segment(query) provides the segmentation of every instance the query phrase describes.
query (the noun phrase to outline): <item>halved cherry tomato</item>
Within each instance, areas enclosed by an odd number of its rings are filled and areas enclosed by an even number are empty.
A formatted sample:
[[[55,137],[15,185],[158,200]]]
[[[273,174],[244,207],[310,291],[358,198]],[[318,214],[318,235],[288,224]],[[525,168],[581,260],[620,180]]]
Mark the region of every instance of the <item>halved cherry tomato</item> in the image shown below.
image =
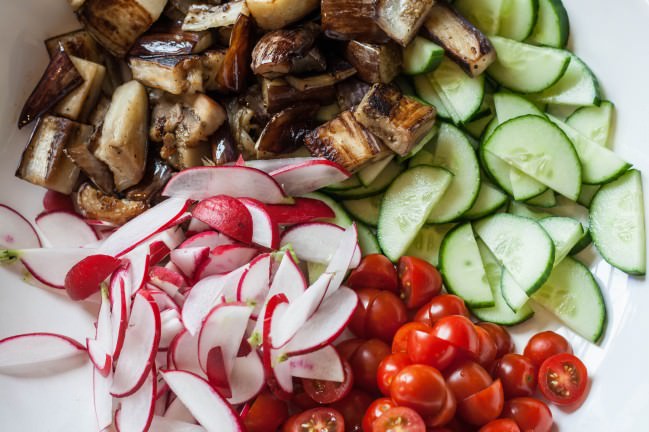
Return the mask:
[[[452,315],[462,315],[468,318],[470,315],[464,301],[460,297],[450,294],[444,294],[435,297],[418,310],[414,318],[415,321],[421,322],[432,326],[435,322],[444,317]]]
[[[564,353],[572,354],[573,352],[572,348],[568,341],[563,336],[551,331],[546,331],[534,335],[528,342],[524,350],[524,354],[536,367],[540,367],[543,362],[548,358],[554,355]]]
[[[492,378],[486,370],[476,362],[470,361],[463,361],[451,370],[446,373],[446,382],[449,387],[455,396],[457,401],[461,401],[474,394],[477,393],[491,385],[493,381]]]
[[[447,390],[444,378],[438,370],[432,367],[424,365],[410,365],[401,370],[394,378],[391,384],[390,393],[393,400],[400,406],[404,406],[416,410],[422,417],[436,416],[444,406]]]
[[[244,424],[248,432],[275,432],[280,426],[289,416],[288,407],[286,403],[276,398],[268,391],[264,391],[257,396],[247,413],[243,419]]]
[[[303,387],[301,380],[294,380],[293,393],[291,397],[291,402],[302,410],[306,410],[318,407],[320,405],[312,399],[306,392]]]
[[[490,369],[496,359],[498,349],[496,344],[493,338],[490,333],[481,327],[477,326],[473,326],[475,330],[478,335],[479,341],[479,354],[476,360],[478,363],[487,369]]]
[[[477,426],[482,426],[499,417],[503,409],[504,403],[504,395],[502,385],[500,380],[495,380],[490,386],[477,393],[470,396],[458,403],[458,413],[463,420],[470,424]]]
[[[392,353],[403,352],[403,353],[407,352],[408,344],[408,340],[411,333],[416,330],[419,330],[427,332],[429,331],[431,327],[425,324],[418,322],[409,322],[400,327],[395,334],[392,343]]]
[[[386,257],[380,254],[371,254],[364,257],[357,268],[352,271],[346,281],[346,285],[353,289],[368,288],[391,291],[398,294],[399,293],[398,278],[397,271],[393,263]]]
[[[423,331],[417,330],[409,334],[407,353],[413,363],[419,363],[434,367],[440,370],[446,369],[458,356],[459,349],[447,341],[439,338],[430,333],[430,331]]]
[[[363,418],[362,424],[362,428],[363,432],[371,432],[373,423],[387,411],[397,406],[393,400],[389,398],[379,398],[373,402],[368,408]]]
[[[507,330],[503,327],[499,325],[492,323],[486,322],[482,322],[477,324],[477,326],[485,330],[490,334],[496,345],[497,349],[496,358],[499,358],[503,356],[508,353],[513,352],[515,347],[511,336]]]
[[[447,385],[446,393],[446,397],[444,405],[437,415],[430,417],[424,418],[427,428],[433,428],[443,426],[449,423],[455,416],[457,407],[457,403],[454,395]]]
[[[378,294],[379,290],[367,288],[369,289],[361,289],[357,290],[357,293],[359,301],[350,321],[349,328],[358,338],[367,338],[367,312],[371,303],[372,303]]]
[[[432,326],[431,334],[439,338],[447,341],[456,347],[461,349],[470,354],[477,359],[480,347],[479,345],[480,341],[474,325],[468,318],[460,315],[452,315],[440,319]]]
[[[406,407],[396,407],[387,411],[373,423],[372,432],[425,432],[426,428],[423,420],[419,414],[413,410]]]
[[[354,381],[356,386],[369,392],[374,393],[378,391],[377,376],[377,372],[380,362],[391,353],[390,347],[384,342],[378,339],[371,339],[364,342],[356,351],[349,361],[352,367],[354,377]]]
[[[370,304],[367,310],[365,328],[367,337],[372,337],[381,339],[387,343],[391,343],[392,339],[399,328],[408,321],[408,317],[406,308],[402,301],[394,294],[388,291],[380,291],[379,293]]]
[[[498,378],[502,381],[504,393],[507,399],[516,397],[533,396],[537,386],[537,371],[535,366],[527,357],[517,354],[510,354],[504,356],[495,363],[492,375],[494,378]]]
[[[588,382],[588,375],[586,367],[578,358],[571,354],[564,353],[552,356],[544,361],[539,370],[538,380],[541,393],[550,401],[558,405],[571,405],[580,402],[585,393]]]
[[[344,378],[343,382],[339,382],[309,379],[302,379],[303,388],[310,397],[315,401],[321,404],[327,404],[335,402],[345,397],[351,390],[353,386],[353,373],[350,365],[346,360],[342,359],[344,374]]]
[[[345,432],[345,425],[343,417],[341,413],[331,408],[326,408],[322,407],[309,410],[293,416],[286,422],[283,428],[283,432]]]
[[[510,419],[499,419],[490,422],[481,428],[478,432],[522,432],[516,422]]]
[[[390,386],[395,376],[403,369],[407,366],[411,365],[412,363],[409,357],[406,353],[393,353],[384,358],[379,365],[377,372],[377,379],[379,390],[386,396],[390,396]]]
[[[545,403],[535,398],[524,397],[520,398],[515,398],[508,401],[503,408],[502,417],[513,419],[523,432],[550,432],[552,428],[553,422],[551,411]]]
[[[349,361],[350,359],[355,353],[358,349],[365,341],[363,339],[354,338],[348,339],[342,342],[336,346],[338,352],[342,359]]]
[[[415,257],[404,256],[399,259],[398,266],[398,272],[402,296],[407,308],[411,309],[415,309],[420,307],[440,293],[442,288],[442,279],[438,270],[428,262]]]
[[[331,408],[333,408],[341,413],[344,419],[346,432],[361,432],[363,417],[366,411],[374,399],[369,394],[357,389],[352,389],[352,391],[344,398],[330,405]]]

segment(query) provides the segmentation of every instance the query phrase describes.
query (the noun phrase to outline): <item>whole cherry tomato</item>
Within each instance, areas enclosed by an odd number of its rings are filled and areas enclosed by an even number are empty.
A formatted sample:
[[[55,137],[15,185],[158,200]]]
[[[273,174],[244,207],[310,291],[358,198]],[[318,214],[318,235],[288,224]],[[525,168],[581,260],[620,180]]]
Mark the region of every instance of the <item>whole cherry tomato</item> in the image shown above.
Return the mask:
[[[476,325],[487,331],[491,336],[496,345],[497,351],[496,358],[500,358],[506,354],[514,351],[515,347],[513,342],[511,336],[504,327],[496,324],[485,322],[481,322]]]
[[[373,302],[380,291],[379,290],[367,288],[368,289],[361,289],[357,290],[358,299],[358,303],[356,308],[349,323],[349,328],[357,337],[362,338],[368,337],[367,332],[367,313],[371,303]]]
[[[364,257],[357,268],[352,271],[346,281],[346,285],[353,289],[370,288],[392,291],[396,294],[399,294],[398,278],[397,271],[393,263],[386,257],[380,254],[371,254]]]
[[[447,341],[456,347],[471,355],[475,358],[479,358],[480,341],[474,325],[468,318],[460,315],[452,315],[439,319],[433,326],[431,332],[434,336]]]
[[[554,355],[564,353],[572,354],[573,352],[572,348],[568,341],[563,336],[551,331],[544,331],[533,336],[528,342],[524,350],[524,354],[536,367],[540,367],[543,362],[548,358]]]
[[[431,327],[425,324],[418,322],[409,322],[400,327],[395,334],[392,343],[392,353],[401,352],[407,352],[408,344],[408,340],[410,335],[414,330],[429,331]]]
[[[475,326],[475,330],[478,335],[479,341],[479,354],[477,359],[476,359],[478,363],[487,369],[490,369],[496,359],[497,354],[498,350],[497,346],[493,338],[490,333],[481,327]]]
[[[434,336],[430,331],[423,331],[417,330],[410,333],[407,351],[411,361],[415,363],[423,364],[437,368],[439,370],[444,370],[458,357],[459,349],[447,341]]]
[[[349,361],[352,356],[353,356],[358,349],[365,341],[363,339],[354,338],[348,339],[342,342],[336,346],[338,352],[342,359]]]
[[[371,432],[373,423],[387,411],[397,406],[393,400],[389,398],[379,398],[374,401],[368,408],[363,418],[362,424],[362,428],[363,432]]]
[[[384,358],[391,354],[391,349],[386,343],[378,339],[371,339],[364,342],[356,351],[349,361],[352,367],[355,385],[358,387],[371,393],[378,392],[377,373],[379,365]]]
[[[588,382],[588,375],[586,367],[578,358],[571,354],[565,353],[552,356],[544,361],[539,370],[538,378],[539,388],[542,394],[550,401],[558,405],[572,405],[581,401],[585,394]]]
[[[516,398],[507,401],[503,409],[502,417],[513,419],[523,432],[550,432],[552,428],[553,422],[551,411],[545,403],[537,399],[526,397]]]
[[[478,432],[522,432],[516,422],[510,419],[499,419],[490,422],[481,428]]]
[[[418,310],[414,318],[415,321],[421,322],[432,326],[435,322],[444,317],[452,315],[461,315],[468,318],[470,315],[464,301],[460,297],[450,294],[444,294],[435,297]]]
[[[351,390],[353,386],[353,374],[351,366],[346,359],[342,359],[344,374],[344,378],[343,382],[338,382],[303,378],[302,381],[303,387],[306,393],[315,401],[321,404],[329,404],[340,400],[346,396]]]
[[[379,293],[370,304],[367,310],[366,320],[365,324],[367,337],[372,337],[381,339],[387,343],[391,343],[392,339],[399,328],[408,321],[407,311],[402,301],[394,294],[388,291],[380,291]]]
[[[492,384],[493,380],[489,373],[481,366],[475,362],[467,360],[460,363],[450,370],[446,372],[446,383],[454,394],[457,401],[461,401],[474,394],[479,392]]]
[[[433,266],[425,261],[415,257],[404,256],[399,259],[398,266],[398,272],[402,296],[407,308],[414,309],[421,307],[434,297],[441,293],[442,285],[442,279],[438,270]]]
[[[395,376],[403,369],[407,366],[411,365],[412,363],[410,359],[406,353],[393,353],[384,358],[379,365],[377,372],[377,378],[379,390],[386,396],[390,396],[390,386]]]
[[[363,391],[354,388],[349,394],[342,399],[330,405],[330,407],[341,413],[344,419],[346,432],[360,432],[362,429],[362,423],[364,414],[372,402],[373,398]]]
[[[425,432],[426,428],[423,420],[419,414],[415,411],[406,407],[396,407],[387,411],[373,423],[372,432]]]
[[[428,428],[433,428],[443,426],[449,423],[454,417],[456,413],[457,403],[454,395],[452,391],[447,387],[446,392],[446,396],[444,405],[440,411],[434,416],[425,418],[424,420]]]
[[[244,424],[248,432],[275,432],[280,426],[289,416],[288,407],[286,403],[274,397],[267,389],[256,397],[249,410],[243,419]]]
[[[499,417],[503,409],[504,403],[504,394],[500,380],[495,380],[491,385],[459,402],[457,411],[461,418],[468,423],[477,426],[482,426]]]
[[[404,406],[413,409],[423,417],[436,416],[444,406],[447,391],[443,376],[438,370],[432,367],[424,365],[410,365],[401,370],[394,378],[391,384],[390,393],[393,400],[400,406]]]
[[[341,413],[331,408],[322,407],[309,410],[295,415],[288,419],[282,430],[284,432],[345,432],[345,425],[343,417]]]
[[[533,396],[537,386],[537,371],[535,366],[527,357],[517,354],[510,354],[504,356],[495,363],[492,376],[501,380],[505,396],[508,399],[516,397]]]

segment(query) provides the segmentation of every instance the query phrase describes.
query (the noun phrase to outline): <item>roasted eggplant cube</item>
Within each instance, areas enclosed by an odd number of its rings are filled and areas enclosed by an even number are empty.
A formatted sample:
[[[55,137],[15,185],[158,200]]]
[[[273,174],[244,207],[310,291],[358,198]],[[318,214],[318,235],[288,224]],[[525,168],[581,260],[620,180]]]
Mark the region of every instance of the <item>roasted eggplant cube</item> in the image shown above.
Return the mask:
[[[97,63],[101,63],[103,59],[103,55],[100,48],[88,31],[84,30],[79,30],[52,37],[46,40],[45,44],[51,59],[63,48],[68,55],[73,56]]]
[[[416,146],[423,137],[429,133],[435,122],[436,116],[435,108],[403,95],[400,91],[389,85],[375,84],[354,111],[356,120],[382,141],[387,146],[396,153],[403,156],[409,153],[412,148]]]
[[[226,50],[222,49],[223,50],[211,50],[204,52],[201,56],[202,77],[204,90],[207,91],[217,91],[220,87],[217,81],[218,74],[222,67],[225,58]]]
[[[217,5],[195,4],[190,6],[182,25],[183,31],[201,31],[215,28],[232,27],[240,14],[248,15],[249,11],[245,0],[240,0]]]
[[[422,24],[436,1],[437,0],[378,0],[376,21],[378,25],[388,36],[401,45],[405,47],[410,43],[419,30]]]
[[[317,9],[320,4],[320,0],[245,0],[252,16],[260,27],[265,30],[273,30],[285,27],[290,24],[298,21]]]
[[[452,59],[470,76],[474,77],[483,73],[496,59],[495,51],[485,35],[457,12],[453,7],[444,2],[438,2],[433,7],[425,22],[424,27],[432,39],[444,48],[448,56]]]
[[[350,41],[346,46],[345,51],[345,58],[357,69],[357,76],[364,81],[370,83],[389,83],[400,73],[402,64],[402,51],[400,47],[394,43],[380,44],[373,44],[354,41]]]
[[[252,66],[253,73],[269,78],[274,78],[291,73],[295,73],[297,68],[303,60],[312,49],[319,31],[315,26],[308,25],[297,29],[283,29],[270,32],[261,37],[255,46],[252,52]],[[306,72],[302,66],[300,72]]]
[[[114,186],[113,176],[107,165],[95,157],[93,153],[90,149],[90,144],[93,137],[93,127],[88,125],[80,125],[79,128],[82,139],[70,140],[64,149],[65,153],[95,185],[105,193],[109,194],[113,192]]]
[[[157,57],[143,58],[133,57],[129,59],[129,64],[134,79],[149,87],[160,89],[172,94],[179,95],[185,93],[190,93],[203,91],[203,70],[200,56],[166,56],[164,57]]]
[[[371,161],[380,159],[386,151],[381,142],[356,120],[350,111],[345,111],[335,118],[317,128],[307,135],[305,139],[305,145],[313,156],[326,158],[341,165],[350,172],[356,171]]]
[[[143,34],[131,48],[129,52],[129,56],[142,57],[152,57],[165,56],[186,55],[199,53],[210,47],[213,43],[214,39],[211,32],[207,31],[195,32],[171,31],[166,33],[160,32]]]
[[[35,129],[28,145],[23,154],[16,176],[31,183],[65,194],[70,194],[76,185],[79,177],[80,170],[65,154],[64,149],[70,144],[87,138],[81,124],[65,118],[48,115],[42,118]]]
[[[102,85],[107,71],[103,65],[72,56],[71,60],[83,78],[83,84],[69,94],[54,107],[54,112],[59,115],[78,121],[85,122],[95,106],[101,93]]]
[[[280,111],[285,108],[303,102],[316,102],[322,105],[330,104],[336,100],[336,91],[334,86],[319,87],[310,89],[305,91],[300,91],[293,87],[284,78],[270,79],[263,78],[261,81],[261,88],[264,103],[269,113],[274,113]]]
[[[377,43],[385,43],[390,39],[380,28],[375,21],[377,14],[377,6],[378,0],[322,0],[321,5],[321,13],[322,27],[325,33],[329,38],[341,40],[356,40]]]
[[[125,199],[121,199],[115,196],[104,193],[88,183],[84,183],[75,195],[75,207],[81,215],[89,219],[100,220],[118,225],[122,225],[147,210],[149,206],[148,202]]]

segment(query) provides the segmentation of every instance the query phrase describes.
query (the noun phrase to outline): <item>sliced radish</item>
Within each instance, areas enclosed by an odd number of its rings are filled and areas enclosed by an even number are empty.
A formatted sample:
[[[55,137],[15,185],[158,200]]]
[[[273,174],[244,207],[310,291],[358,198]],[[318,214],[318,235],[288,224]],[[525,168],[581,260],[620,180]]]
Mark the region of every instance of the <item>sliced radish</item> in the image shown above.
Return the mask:
[[[184,233],[181,227],[173,227],[153,236],[146,242],[149,246],[150,264],[155,265],[161,262],[169,255],[171,251],[178,247],[185,239]]]
[[[181,330],[185,329],[180,319],[179,311],[173,309],[169,309],[160,313],[161,325],[161,331],[159,344],[158,348],[162,350],[168,349],[172,341]]]
[[[207,432],[206,429],[196,424],[169,419],[166,417],[154,416],[152,421],[150,430],[153,432]]]
[[[42,244],[34,228],[27,219],[15,210],[5,205],[0,204],[0,248],[13,249],[23,249],[40,248]]]
[[[190,280],[194,280],[197,268],[208,258],[210,251],[209,247],[192,247],[190,248],[176,249],[171,252],[170,259],[180,270],[184,276]]]
[[[123,259],[128,260],[129,263],[128,268],[132,295],[141,289],[147,281],[150,265],[149,245],[141,245],[131,251],[123,256]]]
[[[99,238],[96,233],[78,214],[66,211],[53,211],[55,212],[43,213],[36,217],[35,222],[50,246],[63,248],[68,247],[81,247],[97,241]]]
[[[184,276],[177,272],[164,267],[156,266],[150,269],[149,274],[149,280],[151,284],[163,291],[173,298],[175,298],[179,293],[181,289],[187,286],[187,282]]]
[[[312,192],[326,186],[346,180],[351,174],[341,166],[328,160],[313,160],[299,163],[281,168],[270,173],[270,174],[283,188],[286,194],[290,196],[297,196]]]
[[[272,392],[279,398],[285,400],[289,399],[293,390],[292,379],[288,362],[278,362],[280,356],[278,352],[272,349],[272,340],[271,335],[274,322],[278,322],[288,306],[288,298],[282,293],[270,296],[263,316],[262,327],[262,358],[267,377],[267,383]]]
[[[82,300],[99,291],[102,282],[109,277],[120,266],[121,261],[111,256],[98,254],[89,256],[76,263],[66,274],[64,284],[67,293],[70,298],[74,300]]]
[[[193,217],[202,221],[219,232],[235,240],[248,244],[252,243],[253,235],[253,222],[252,217],[246,206],[236,199],[230,196],[222,195],[218,195],[202,200],[193,208],[192,213]]]
[[[0,340],[0,373],[22,375],[41,375],[45,373],[68,369],[79,364],[84,359],[86,352],[85,347],[69,337],[58,334],[48,333],[28,333],[10,337]]]
[[[147,290],[152,297],[155,301],[158,306],[158,308],[161,313],[168,310],[174,310],[180,314],[180,308],[174,299],[165,292],[155,287],[150,284],[147,284]]]
[[[91,219],[84,219],[85,222],[89,225],[98,229],[99,229],[107,231],[114,231],[118,227],[114,223],[101,220]],[[51,210],[47,210],[46,208],[46,211],[53,211]]]
[[[210,230],[210,226],[197,219],[193,218],[192,218],[189,223],[188,227],[187,228],[186,235],[189,237],[202,232]]]
[[[196,422],[193,416],[182,402],[181,400],[176,397],[169,404],[164,414],[164,416],[166,419],[189,423],[192,424]]]
[[[237,300],[253,306],[251,318],[256,319],[259,315],[269,292],[270,286],[270,276],[271,254],[264,254],[256,257],[250,264],[242,276],[237,289]]]
[[[195,277],[198,280],[214,275],[228,273],[250,262],[258,252],[256,248],[239,245],[223,245],[215,248],[210,252],[206,259],[201,262],[196,270]]]
[[[155,241],[150,244],[149,249],[149,253],[150,265],[155,265],[161,262],[171,253],[171,249],[162,241]]]
[[[112,370],[112,357],[98,341],[94,339],[86,338],[86,347],[90,361],[92,362],[95,368],[98,372],[104,376],[107,376]]]
[[[111,304],[107,296],[102,291],[102,300],[96,324],[96,333],[94,339],[87,338],[86,342],[86,346],[90,360],[98,371],[104,376],[108,376],[112,369],[113,340],[111,316]]]
[[[230,398],[232,394],[229,382],[229,378],[226,369],[223,351],[218,345],[209,350],[204,366],[208,382],[218,391],[220,395],[226,398]]]
[[[129,318],[130,306],[130,288],[127,288],[128,274],[127,269],[123,267],[117,270],[111,278],[110,285],[111,319],[112,349],[108,352],[112,353],[113,361],[117,361],[122,349]]]
[[[324,202],[318,199],[306,198],[295,198],[295,203],[291,205],[267,205],[266,210],[275,222],[282,225],[299,224],[309,222],[318,219],[327,219],[336,217],[334,211]]]
[[[117,397],[125,397],[137,391],[147,377],[156,354],[160,338],[160,314],[154,299],[145,291],[140,291],[135,296],[121,352],[115,368],[113,383],[111,389],[111,394]]]
[[[348,227],[343,233],[340,239],[338,246],[325,271],[327,273],[333,274],[333,278],[325,295],[325,299],[337,291],[347,274],[347,271],[357,266],[360,261],[355,261],[359,247],[356,225],[352,223],[352,226]]]
[[[256,200],[247,198],[242,198],[238,200],[245,205],[251,215],[253,224],[252,243],[270,249],[276,249],[279,244],[279,228],[277,224],[272,218],[268,212],[266,206],[262,203]]]
[[[166,410],[170,393],[167,385],[165,389],[160,395],[160,390],[158,389],[159,396],[156,398],[153,412],[154,416],[162,416]],[[160,382],[158,379],[158,385]],[[162,382],[166,385],[166,383]]]
[[[207,247],[211,250],[218,246],[231,244],[235,244],[236,242],[226,235],[219,232],[211,231],[204,231],[190,237],[180,244],[179,248]]]
[[[229,378],[230,387],[232,394],[228,401],[233,405],[237,405],[249,401],[260,393],[264,386],[265,382],[265,374],[262,362],[257,352],[253,350],[244,357],[237,357],[234,361],[233,368]]]
[[[157,374],[154,366],[152,367],[143,383],[136,392],[120,400],[120,406],[115,415],[115,425],[118,432],[146,432],[151,424],[154,413],[154,409],[156,398],[156,378]]]
[[[325,161],[325,158],[311,157],[296,157],[294,158],[266,159],[267,160],[255,160],[245,161],[245,165],[254,168],[261,170],[268,173],[287,167],[308,162],[319,161]]]
[[[60,210],[73,212],[75,211],[73,202],[70,196],[62,193],[51,190],[47,190],[43,197],[42,203],[44,210],[48,212],[53,211],[60,211]]]
[[[198,355],[198,346],[199,334],[193,335],[185,330],[179,333],[170,344],[169,350],[174,367],[178,370],[188,371],[203,376],[204,374],[199,362]]]
[[[290,244],[299,259],[315,263],[328,264],[334,255],[340,242],[345,229],[333,224],[321,222],[313,222],[293,226],[284,232],[280,241],[280,246],[282,247]],[[355,253],[353,262],[356,266],[361,257],[360,249],[358,248]]]
[[[71,268],[86,257],[96,254],[97,249],[77,248],[40,248],[36,249],[10,250],[0,251],[0,262],[5,261],[11,262],[16,259],[19,259],[31,275],[40,282],[50,287],[58,289],[64,289],[66,275]]]
[[[218,195],[226,195],[237,198],[252,198],[257,199],[265,203],[277,204],[290,202],[277,182],[265,172],[250,167],[238,166],[221,166],[217,167],[199,167],[187,169],[175,175],[167,184],[162,195],[195,200],[200,200]]]
[[[113,398],[110,393],[110,389],[112,385],[112,371],[110,371],[108,376],[103,376],[96,368],[93,371],[92,391],[93,395],[93,403],[97,425],[97,430],[102,431],[110,426],[113,421]]]
[[[288,360],[292,376],[301,378],[339,382],[344,381],[344,371],[342,362],[338,353],[330,344],[318,350],[311,353],[290,357]]]
[[[198,422],[210,432],[228,431],[229,432],[243,432],[245,429],[240,418],[228,403],[210,385],[206,380],[190,372],[180,371],[172,371],[168,370],[161,373],[172,390],[182,401]]]

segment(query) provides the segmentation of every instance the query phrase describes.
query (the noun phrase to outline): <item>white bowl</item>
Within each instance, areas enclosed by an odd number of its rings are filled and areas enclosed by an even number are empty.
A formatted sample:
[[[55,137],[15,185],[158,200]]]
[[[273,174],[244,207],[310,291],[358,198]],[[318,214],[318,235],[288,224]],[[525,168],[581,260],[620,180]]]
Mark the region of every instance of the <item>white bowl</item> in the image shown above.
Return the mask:
[[[530,322],[514,329],[520,351],[530,333],[546,329],[554,329],[569,337],[578,355],[585,361],[592,378],[592,385],[588,399],[575,413],[567,413],[553,407],[558,430],[567,431],[649,431],[649,375],[645,372],[649,359],[649,285],[644,278],[630,278],[597,258],[589,262],[604,289],[609,317],[605,338],[598,346],[586,342],[540,311]],[[607,98],[617,105],[617,118],[614,143],[617,152],[645,173],[645,190],[649,191],[649,87],[647,83],[649,30],[649,3],[645,0],[626,0],[623,5],[605,0],[564,0],[571,19],[572,49],[592,67],[600,80]],[[47,55],[43,43],[44,39],[79,27],[65,0],[5,0],[0,3],[0,82],[4,83],[0,105],[0,131],[3,138],[0,148],[0,202],[11,205],[32,219],[41,209],[42,189],[17,179],[13,175],[27,141],[30,127],[22,131],[15,129],[19,111],[47,64]],[[63,431],[81,432],[94,431],[90,367],[85,367],[56,376],[36,379],[21,379],[0,375],[0,431],[19,432]],[[42,290],[26,284],[16,275],[0,269],[0,338],[21,332],[40,331],[60,332],[82,341],[94,332],[92,322],[95,312],[94,305],[72,303],[56,292]]]

